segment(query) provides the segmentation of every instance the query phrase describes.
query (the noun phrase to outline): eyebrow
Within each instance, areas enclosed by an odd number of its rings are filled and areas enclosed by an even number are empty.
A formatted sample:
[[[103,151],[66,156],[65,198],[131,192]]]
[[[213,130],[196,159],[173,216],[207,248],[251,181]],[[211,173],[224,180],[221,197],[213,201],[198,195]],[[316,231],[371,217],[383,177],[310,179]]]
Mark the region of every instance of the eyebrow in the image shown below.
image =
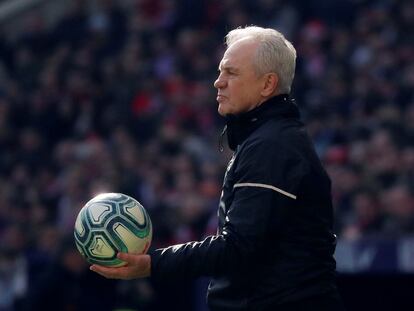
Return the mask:
[[[224,66],[220,63],[218,67],[219,72],[220,71],[224,70],[227,71],[231,71],[238,72],[239,70],[239,69],[233,66],[224,65]]]

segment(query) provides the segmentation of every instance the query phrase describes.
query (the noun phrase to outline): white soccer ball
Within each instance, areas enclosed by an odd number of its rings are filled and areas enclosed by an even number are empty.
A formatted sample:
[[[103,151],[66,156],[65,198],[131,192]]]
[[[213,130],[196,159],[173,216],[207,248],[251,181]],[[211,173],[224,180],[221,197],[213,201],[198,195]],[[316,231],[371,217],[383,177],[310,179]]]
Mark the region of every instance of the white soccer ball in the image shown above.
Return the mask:
[[[115,267],[125,265],[125,262],[116,257],[117,252],[122,252],[142,254],[146,253],[150,245],[152,238],[152,226],[150,218],[143,206],[136,200],[124,194],[118,193],[104,193],[98,195],[86,203],[79,213],[76,219],[74,231],[75,243],[79,251],[86,259],[89,263]]]

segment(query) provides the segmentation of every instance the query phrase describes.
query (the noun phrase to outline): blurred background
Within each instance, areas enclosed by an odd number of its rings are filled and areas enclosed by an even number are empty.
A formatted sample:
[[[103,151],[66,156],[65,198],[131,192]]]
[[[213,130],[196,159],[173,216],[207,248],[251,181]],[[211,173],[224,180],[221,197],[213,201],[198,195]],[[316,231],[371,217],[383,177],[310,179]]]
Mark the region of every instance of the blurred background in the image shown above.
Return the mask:
[[[414,310],[412,291],[414,283],[414,38],[414,1],[405,0],[316,0],[298,1],[270,0],[94,0],[2,0],[0,4],[0,311],[39,310],[172,310],[205,311],[205,292],[208,280],[203,279],[157,288],[149,280],[123,281],[106,280],[92,273],[73,245],[74,220],[84,203],[99,192],[122,192],[138,199],[150,213],[154,227],[153,248],[202,238],[216,231],[216,213],[222,180],[230,151],[219,152],[218,143],[223,121],[217,114],[213,84],[224,49],[224,36],[230,29],[251,24],[279,29],[295,46],[299,55],[293,92],[316,148],[333,182],[333,196],[336,215],[338,282],[348,310]]]

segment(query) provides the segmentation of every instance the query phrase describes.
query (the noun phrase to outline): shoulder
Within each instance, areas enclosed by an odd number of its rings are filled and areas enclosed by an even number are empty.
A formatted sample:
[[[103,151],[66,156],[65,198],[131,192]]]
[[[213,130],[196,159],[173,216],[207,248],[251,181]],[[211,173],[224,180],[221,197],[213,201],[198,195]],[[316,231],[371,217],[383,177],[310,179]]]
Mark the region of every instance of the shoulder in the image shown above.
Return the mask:
[[[293,124],[290,122],[274,122],[273,120],[264,124],[251,134],[240,147],[237,153],[236,159],[239,169],[252,169],[263,174],[278,175],[285,175],[290,174],[299,175],[306,174],[309,170],[309,156],[304,152],[306,141],[303,137],[303,127],[298,124]]]
[[[310,168],[308,159],[301,151],[300,127],[286,124],[272,124],[273,121],[264,124],[248,137],[245,142],[241,145],[236,157],[236,166],[235,170],[236,176],[242,176],[241,179],[250,181],[259,182],[283,189],[291,193],[297,192],[297,186],[305,175],[309,173]]]
[[[303,125],[299,120],[270,120],[262,125],[248,137],[241,147],[244,152],[242,153],[254,154],[273,155],[277,154],[280,156],[301,157],[301,150],[304,144],[308,143],[307,140],[307,135]]]

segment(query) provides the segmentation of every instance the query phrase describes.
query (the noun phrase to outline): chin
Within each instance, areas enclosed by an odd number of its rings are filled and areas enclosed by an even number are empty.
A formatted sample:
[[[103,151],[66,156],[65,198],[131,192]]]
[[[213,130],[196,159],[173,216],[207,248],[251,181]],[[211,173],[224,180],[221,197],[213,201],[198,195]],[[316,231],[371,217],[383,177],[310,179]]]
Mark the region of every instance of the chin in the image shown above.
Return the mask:
[[[223,117],[227,115],[228,113],[228,111],[227,110],[222,108],[220,104],[217,110],[219,115],[223,116]]]
[[[218,110],[218,114],[223,117],[225,117],[228,113]]]

